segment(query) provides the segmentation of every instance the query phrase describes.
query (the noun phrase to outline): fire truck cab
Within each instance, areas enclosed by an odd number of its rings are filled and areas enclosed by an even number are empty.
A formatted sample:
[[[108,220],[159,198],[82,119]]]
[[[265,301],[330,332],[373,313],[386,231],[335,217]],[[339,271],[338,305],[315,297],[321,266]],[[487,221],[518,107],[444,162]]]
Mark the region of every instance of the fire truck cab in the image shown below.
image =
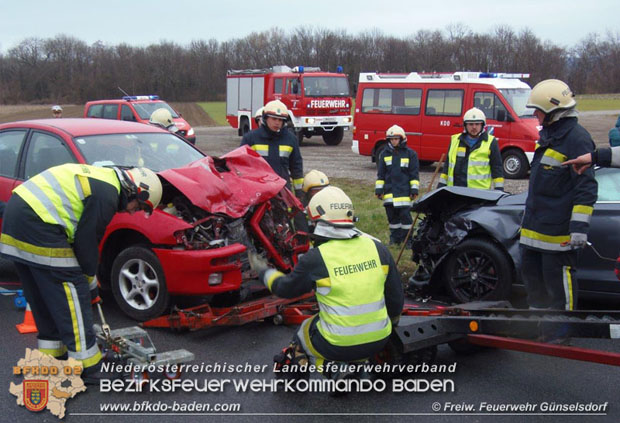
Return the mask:
[[[339,66],[336,73],[322,71],[318,68],[298,66],[292,69],[287,66],[275,66],[267,69],[229,70],[227,74],[227,102],[226,106],[227,120],[233,128],[237,128],[240,136],[258,127],[253,118],[256,111],[269,101],[277,99],[283,102],[289,110],[290,119],[300,144],[304,139],[320,134],[327,145],[338,145],[342,141],[345,130],[349,130],[352,126],[351,101],[347,77]]]
[[[463,115],[470,108],[477,107],[485,113],[488,131],[492,128],[493,134],[498,140],[503,159],[504,177],[515,179],[527,176],[538,136],[538,122],[533,115],[533,110],[525,107],[532,88],[518,78],[527,78],[530,74],[485,73],[473,72],[437,73],[412,73],[406,74],[361,73],[356,100],[352,150],[357,154],[371,156],[374,163],[385,145],[385,131],[392,125],[397,124],[404,128],[407,135],[408,146],[416,151],[421,162],[431,162],[439,160],[442,153],[447,153],[451,135],[463,131]]]

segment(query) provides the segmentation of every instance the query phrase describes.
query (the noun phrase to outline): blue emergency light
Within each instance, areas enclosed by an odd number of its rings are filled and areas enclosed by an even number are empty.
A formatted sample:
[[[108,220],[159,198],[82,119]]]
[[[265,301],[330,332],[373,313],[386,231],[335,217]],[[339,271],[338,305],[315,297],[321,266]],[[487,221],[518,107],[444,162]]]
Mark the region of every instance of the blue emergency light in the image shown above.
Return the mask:
[[[343,73],[343,67],[341,66],[337,66],[337,70],[336,68],[337,73]]]
[[[157,95],[143,95],[139,96],[123,96],[122,99],[127,101],[140,100],[159,100],[159,96]]]
[[[483,72],[484,73],[480,73],[479,76],[481,78],[496,78],[499,76],[495,73]]]

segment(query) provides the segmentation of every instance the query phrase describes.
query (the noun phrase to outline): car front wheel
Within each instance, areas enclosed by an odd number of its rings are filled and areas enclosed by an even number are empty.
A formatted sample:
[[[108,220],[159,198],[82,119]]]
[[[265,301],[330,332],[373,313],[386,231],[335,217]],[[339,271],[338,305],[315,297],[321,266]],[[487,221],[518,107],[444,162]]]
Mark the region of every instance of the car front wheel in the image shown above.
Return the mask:
[[[505,299],[509,298],[512,281],[512,267],[506,255],[491,241],[478,238],[472,238],[464,241],[456,247],[447,259],[444,271],[446,288],[449,294],[456,302],[461,303],[480,301]]]
[[[160,316],[168,307],[170,299],[167,289],[163,270],[157,256],[148,248],[141,246],[133,246],[122,251],[115,259],[112,268],[111,286],[114,297],[121,310],[130,317],[139,321],[145,321]]]

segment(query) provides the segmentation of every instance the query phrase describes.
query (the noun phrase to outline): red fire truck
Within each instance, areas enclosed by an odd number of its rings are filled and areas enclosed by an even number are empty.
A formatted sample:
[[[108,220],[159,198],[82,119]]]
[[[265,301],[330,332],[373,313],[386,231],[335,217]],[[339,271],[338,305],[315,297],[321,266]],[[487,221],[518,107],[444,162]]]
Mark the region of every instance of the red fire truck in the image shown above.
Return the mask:
[[[463,131],[463,115],[470,108],[477,107],[485,113],[488,128],[492,128],[495,136],[498,140],[503,159],[505,178],[522,178],[527,175],[538,137],[538,122],[533,115],[533,110],[525,107],[532,88],[518,78],[528,78],[529,74],[463,72],[443,73],[413,73],[406,74],[360,73],[355,110],[352,150],[358,154],[371,156],[374,162],[385,145],[385,130],[396,123],[405,129],[408,141],[408,146],[416,151],[421,162],[430,162],[438,160],[442,153],[447,153],[451,135]]]
[[[326,145],[337,145],[342,141],[345,130],[350,130],[352,124],[350,92],[347,77],[339,66],[336,73],[322,72],[319,68],[298,66],[292,69],[287,66],[275,66],[267,69],[229,70],[227,74],[227,102],[226,107],[227,119],[231,126],[238,129],[238,134],[242,135],[257,127],[253,118],[257,110],[269,101],[277,99],[283,102],[289,110],[290,118],[299,142],[314,135],[321,135]]]

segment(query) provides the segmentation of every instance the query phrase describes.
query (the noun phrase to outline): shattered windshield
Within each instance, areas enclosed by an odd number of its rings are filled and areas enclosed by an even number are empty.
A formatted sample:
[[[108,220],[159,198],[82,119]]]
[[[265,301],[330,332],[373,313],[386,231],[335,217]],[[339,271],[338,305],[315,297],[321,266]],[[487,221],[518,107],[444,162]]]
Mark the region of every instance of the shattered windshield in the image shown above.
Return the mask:
[[[527,117],[534,117],[534,108],[527,108],[526,105],[529,98],[531,92],[531,88],[520,88],[516,89],[501,89],[499,90],[520,118]]]
[[[75,139],[75,145],[80,149],[88,164],[100,166],[111,165],[118,165],[136,167],[146,167],[156,172],[173,168],[179,168],[204,157],[204,155],[181,139],[171,133],[131,133],[129,134],[110,134],[79,137]]]

